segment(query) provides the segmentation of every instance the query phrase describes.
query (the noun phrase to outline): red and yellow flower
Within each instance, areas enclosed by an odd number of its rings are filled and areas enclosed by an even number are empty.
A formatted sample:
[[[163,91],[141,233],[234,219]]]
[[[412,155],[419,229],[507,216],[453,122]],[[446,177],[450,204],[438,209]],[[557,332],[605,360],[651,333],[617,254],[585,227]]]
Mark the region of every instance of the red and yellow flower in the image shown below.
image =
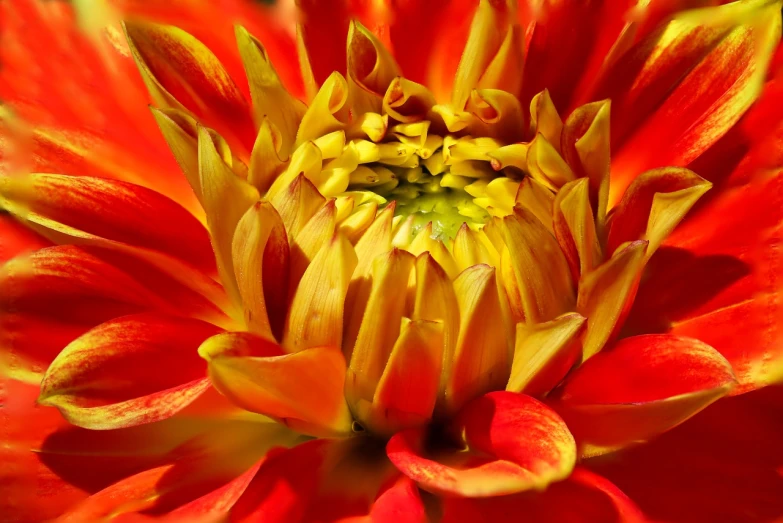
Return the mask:
[[[762,477],[775,471],[777,383],[783,375],[780,268],[783,113],[780,77],[781,2],[768,0],[639,2],[511,1],[330,3],[302,0],[297,10],[228,2],[118,0],[112,3],[66,5],[23,1],[0,5],[7,37],[0,41],[2,114],[0,200],[4,263],[0,272],[4,514],[19,521],[129,519],[277,521],[639,521],[644,519],[757,521],[783,515],[783,506]],[[717,519],[666,490],[680,472],[692,485],[723,497]],[[740,467],[736,476],[714,488],[705,447],[714,438],[723,463]],[[755,498],[733,490],[752,476]],[[766,453],[761,463],[747,455],[750,441]],[[676,456],[676,473],[661,466]]]

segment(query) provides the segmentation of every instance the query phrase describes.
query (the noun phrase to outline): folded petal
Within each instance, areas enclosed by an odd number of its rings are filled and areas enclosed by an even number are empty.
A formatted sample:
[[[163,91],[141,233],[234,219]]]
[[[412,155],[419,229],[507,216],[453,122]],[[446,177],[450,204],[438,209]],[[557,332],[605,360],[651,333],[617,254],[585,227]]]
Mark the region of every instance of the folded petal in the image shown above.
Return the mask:
[[[423,447],[428,433],[423,429],[409,429],[394,435],[387,445],[387,456],[401,472],[418,483],[421,488],[439,494],[472,497],[487,497],[532,490],[541,490],[551,483],[568,477],[576,461],[576,449],[574,441],[564,422],[549,408],[528,396],[507,392],[494,392],[481,397],[467,404],[458,415],[453,428],[455,434],[461,434],[469,451],[448,448],[434,454]]]
[[[587,274],[602,261],[602,250],[596,230],[595,220],[589,200],[589,182],[587,178],[581,178],[563,186],[558,193],[554,202],[553,229],[556,237],[569,263],[574,280],[577,281],[582,274]]]
[[[183,260],[208,273],[213,273],[214,257],[208,244],[204,228],[189,212],[163,195],[137,185],[113,180],[49,174],[36,174],[26,177],[0,179],[0,200],[5,208],[40,233],[59,243],[101,244],[106,240],[159,251]]]
[[[578,441],[583,454],[595,455],[629,444],[646,440],[677,425],[729,392],[736,384],[736,379],[728,362],[713,348],[697,340],[667,335],[646,335],[623,339],[609,350],[595,356],[584,364],[567,379],[556,403],[556,409],[563,415]]]
[[[204,340],[220,330],[202,321],[158,315],[144,314],[124,317],[104,323],[83,335],[68,345],[51,364],[42,382],[39,403],[58,407],[65,418],[77,426],[100,430],[120,428],[157,421],[171,416],[197,399],[209,386],[205,366],[195,351]],[[158,371],[150,372],[149,367],[154,367]]]
[[[287,355],[276,343],[248,333],[225,333],[209,339],[199,349],[199,354],[209,362],[209,375],[216,388],[234,403],[247,410],[276,418],[298,431],[316,435],[337,435],[349,433],[352,419],[343,394],[346,364],[342,354],[337,347],[316,347]]]
[[[182,29],[172,26],[140,21],[125,21],[124,26],[131,51],[145,83],[156,105],[164,108],[187,109],[208,126],[214,128],[220,133],[231,138],[232,146],[242,151],[246,158],[251,148],[255,134],[249,108],[243,95],[218,60],[207,47]]]
[[[592,523],[598,521],[610,523],[640,523],[646,520],[641,511],[630,498],[608,480],[579,465],[566,480],[550,485],[545,492],[535,492],[483,499],[473,499],[456,497],[444,498],[443,523],[510,523],[518,521],[522,513],[531,521],[546,523],[559,523],[565,521],[572,523]]]

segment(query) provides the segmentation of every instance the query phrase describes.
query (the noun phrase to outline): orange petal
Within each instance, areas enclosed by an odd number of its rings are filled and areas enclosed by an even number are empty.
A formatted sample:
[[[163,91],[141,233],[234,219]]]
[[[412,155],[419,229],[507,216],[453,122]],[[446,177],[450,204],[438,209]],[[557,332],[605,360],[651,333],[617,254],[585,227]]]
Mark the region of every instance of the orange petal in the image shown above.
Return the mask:
[[[555,407],[564,417],[579,443],[583,454],[592,455],[602,453],[631,443],[644,441],[681,423],[724,395],[737,384],[730,365],[715,349],[697,340],[666,335],[647,335],[623,339],[610,350],[591,358],[567,379]]]
[[[321,346],[342,347],[342,340],[345,299],[352,274],[357,264],[357,258],[353,247],[343,235],[338,232],[331,240],[322,247],[305,272],[293,297],[287,319],[283,345],[290,351],[299,351],[307,348]]]
[[[509,341],[506,336],[496,280],[495,269],[485,265],[477,265],[464,270],[454,282],[454,292],[458,303],[460,320],[459,332],[452,359],[444,361],[445,387],[441,401],[443,409],[450,414],[456,412],[467,402],[487,392],[500,389],[507,382],[511,366]]]
[[[649,241],[647,256],[651,256],[659,246],[674,229],[700,197],[713,185],[686,168],[663,168],[646,172],[635,179],[627,189],[618,207],[614,210],[607,245],[607,252],[614,252],[623,242],[644,239]]]
[[[209,375],[216,388],[234,403],[242,408],[278,419],[298,431],[316,435],[336,435],[349,433],[352,419],[343,395],[346,364],[341,352],[334,347],[317,347],[291,354],[287,354],[275,343],[248,333],[226,333],[208,339],[199,349],[199,354],[209,362]]]
[[[588,319],[587,328],[583,342],[583,359],[591,358],[617,333],[633,302],[641,273],[647,241],[637,241],[629,244],[610,259],[583,277],[580,282],[577,303],[577,311]]]
[[[507,391],[524,393],[533,396],[546,394],[559,383],[578,359],[581,346],[577,337],[585,323],[585,318],[577,314],[566,314],[548,322],[532,325],[518,323],[516,327],[516,340],[511,375],[506,387]]]
[[[231,138],[232,146],[238,148],[247,157],[255,137],[254,128],[246,100],[226,71],[209,49],[191,35],[176,27],[140,21],[126,22],[124,26],[130,48],[145,83],[155,103],[164,108],[187,109],[208,126],[214,128],[220,133]]]
[[[493,392],[466,404],[455,423],[457,433],[462,434],[471,452],[448,450],[433,456],[423,448],[427,432],[422,429],[409,429],[393,436],[386,447],[388,457],[401,472],[418,483],[421,488],[437,494],[470,497],[485,497],[516,493],[532,489],[541,490],[551,483],[566,478],[572,471],[576,458],[575,443],[565,424],[558,415],[541,403],[527,396],[506,392]]]
[[[609,523],[641,523],[646,521],[641,511],[632,500],[609,481],[583,467],[577,466],[567,480],[550,485],[544,492],[524,493],[515,495],[482,499],[451,497],[444,499],[443,523],[513,523],[519,521],[520,513],[530,520],[543,523],[591,523],[599,521]]]
[[[614,202],[635,176],[650,168],[668,165],[685,166],[725,134],[756,99],[761,91],[770,58],[780,39],[781,22],[779,5],[760,0],[680,13],[662,29],[653,33],[630,50],[606,75],[599,95],[612,98],[616,110],[622,117],[613,123],[613,144],[618,150],[612,160]]]
[[[179,258],[208,273],[214,272],[214,257],[206,241],[204,228],[190,213],[166,197],[148,189],[124,182],[103,179],[47,174],[37,174],[19,178],[0,178],[0,201],[5,209],[26,222],[35,230],[59,243],[104,244],[103,240],[156,250]]]
[[[65,418],[75,425],[95,429],[113,429],[157,421],[171,416],[191,403],[209,387],[204,364],[196,357],[195,350],[203,340],[219,331],[216,327],[199,321],[156,315],[137,315],[122,318],[105,323],[88,332],[67,346],[51,364],[42,382],[39,403],[58,407]],[[149,373],[149,366],[153,366],[163,372]]]
[[[525,321],[532,323],[547,321],[570,309],[573,305],[574,297],[574,290],[567,261],[554,237],[536,217],[527,209],[517,206],[514,210],[514,214],[503,219],[503,232],[510,257],[509,261],[514,275],[513,282],[504,277],[503,282],[506,288],[513,286],[519,289],[520,302],[512,304],[512,314],[516,321]]]
[[[282,220],[270,203],[259,201],[249,208],[238,224],[232,240],[233,267],[244,308],[245,321],[252,331],[270,339],[274,339],[273,326],[281,328],[285,316],[284,309],[287,302],[289,263],[289,244]],[[270,299],[267,307],[267,295]]]

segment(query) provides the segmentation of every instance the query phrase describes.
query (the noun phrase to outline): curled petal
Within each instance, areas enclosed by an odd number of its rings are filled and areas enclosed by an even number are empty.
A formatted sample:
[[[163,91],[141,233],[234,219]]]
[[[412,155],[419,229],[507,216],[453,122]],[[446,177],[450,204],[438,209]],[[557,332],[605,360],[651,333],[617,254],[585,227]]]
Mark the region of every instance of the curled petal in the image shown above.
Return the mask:
[[[352,109],[358,113],[375,112],[380,112],[382,104],[382,99],[392,81],[401,74],[394,59],[381,41],[359,22],[354,20],[349,24],[347,54],[347,70]]]
[[[349,95],[349,87],[345,77],[335,71],[326,80],[318,91],[308,108],[302,119],[297,134],[295,148],[308,141],[316,139],[331,132],[343,129],[349,121],[349,108],[347,104]]]
[[[415,481],[424,489],[437,494],[477,497],[495,496],[531,490],[541,490],[551,483],[566,478],[573,468],[576,460],[576,449],[574,440],[562,419],[545,405],[527,396],[506,392],[493,392],[468,403],[461,411],[455,423],[455,430],[464,436],[469,452],[447,449],[438,455],[431,455],[423,448],[427,432],[422,429],[410,429],[394,435],[386,447],[388,457],[401,472]]]
[[[736,379],[728,362],[713,348],[697,340],[667,335],[646,335],[623,339],[610,350],[593,357],[567,379],[555,408],[563,415],[578,441],[584,454],[598,454],[632,443],[646,440],[679,424],[727,393],[736,385]]]
[[[205,367],[194,351],[203,340],[219,331],[216,327],[196,320],[154,315],[137,315],[122,318],[105,323],[88,332],[67,346],[51,364],[42,382],[39,403],[58,407],[65,418],[75,425],[93,429],[113,429],[157,421],[171,416],[193,402],[210,386]],[[152,366],[161,372],[148,372]]]
[[[216,388],[233,402],[245,409],[278,419],[299,432],[323,436],[346,434],[350,432],[351,416],[343,396],[343,386],[346,366],[341,352],[336,347],[318,347],[286,355],[277,344],[248,333],[226,333],[208,339],[198,350],[199,354],[209,362],[209,375]]]

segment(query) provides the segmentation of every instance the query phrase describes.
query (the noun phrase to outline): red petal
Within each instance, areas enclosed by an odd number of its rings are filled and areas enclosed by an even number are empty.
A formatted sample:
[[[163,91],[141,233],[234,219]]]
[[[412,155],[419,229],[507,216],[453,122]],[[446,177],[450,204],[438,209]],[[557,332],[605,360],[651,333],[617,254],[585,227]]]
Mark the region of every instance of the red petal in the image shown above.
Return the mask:
[[[527,493],[485,499],[445,498],[444,503],[443,523],[510,523],[520,521],[520,517],[524,514],[524,520],[539,523],[592,523],[596,522],[615,523],[640,523],[645,520],[638,508],[628,497],[609,481],[581,467],[577,467],[567,480],[551,485],[545,492]]]
[[[17,256],[49,246],[51,243],[47,240],[26,227],[10,216],[4,213],[0,213],[0,263],[7,261]]]
[[[696,340],[665,335],[648,335],[622,339],[613,348],[595,355],[567,378],[562,390],[553,406],[562,414],[585,454],[596,454],[634,442],[643,441],[682,422],[727,393],[736,383],[730,365],[716,350]]]
[[[320,86],[332,72],[337,71],[345,75],[346,71],[346,44],[350,15],[345,1],[326,3],[316,0],[303,0],[297,3],[300,13],[301,33],[317,85]]]
[[[426,523],[428,520],[422,500],[416,484],[405,476],[400,475],[395,482],[379,495],[372,507],[370,518],[373,523]]]
[[[780,435],[783,431],[783,387],[775,386],[717,402],[683,424],[653,441],[621,452],[585,462],[585,466],[605,476],[633,498],[651,519],[676,523],[711,523],[719,521],[753,522],[778,521],[783,515],[783,499],[780,495],[783,484],[780,471],[783,466],[783,448],[780,444]]]
[[[195,350],[205,339],[217,333],[219,329],[207,323],[166,316],[146,314],[123,317],[103,324],[88,332],[67,346],[51,364],[41,385],[39,403],[56,406],[71,423],[87,428],[100,429],[119,428],[161,420],[171,416],[191,403],[210,386],[206,374],[206,366]]]
[[[565,424],[556,414],[540,402],[524,395],[506,392],[494,392],[481,397],[467,404],[459,414],[454,427],[455,433],[464,434],[465,442],[473,452],[460,452],[450,449],[436,456],[427,457],[424,445],[427,434],[424,429],[411,429],[398,433],[387,443],[387,454],[396,467],[426,490],[441,494],[474,497],[494,496],[534,489],[542,489],[552,482],[568,476],[574,465],[576,456],[574,440]]]
[[[161,194],[140,186],[113,180],[45,174],[37,174],[21,178],[7,178],[0,180],[0,201],[4,201],[6,208],[39,232],[61,243],[100,243],[104,240],[157,250],[188,262],[210,274],[214,273],[214,258],[206,229],[187,211]]]

